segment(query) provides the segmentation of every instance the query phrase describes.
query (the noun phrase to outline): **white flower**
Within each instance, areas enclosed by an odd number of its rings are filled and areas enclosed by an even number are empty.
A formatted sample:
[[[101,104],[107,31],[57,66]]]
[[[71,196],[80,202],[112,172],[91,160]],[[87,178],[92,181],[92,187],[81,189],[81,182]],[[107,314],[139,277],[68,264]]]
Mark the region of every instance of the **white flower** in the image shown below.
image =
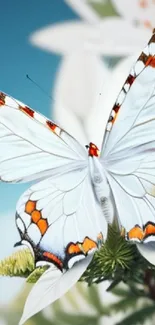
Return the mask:
[[[129,11],[129,0],[125,0],[113,1],[113,4],[122,17],[108,17],[102,20],[88,0],[66,0],[66,3],[72,7],[85,21],[71,21],[49,26],[33,33],[30,38],[32,44],[50,52],[62,55],[62,60],[56,77],[54,97],[55,99],[53,116],[65,129],[76,137],[81,143],[86,144],[90,139],[101,145],[101,139],[96,122],[98,112],[99,93],[102,92],[103,103],[102,110],[102,120],[106,121],[109,111],[106,104],[106,95],[105,90],[110,80],[110,72],[101,59],[103,55],[112,56],[124,56],[133,54],[141,50],[150,36],[150,29],[146,28],[144,23],[139,24],[142,19],[142,9],[139,3],[141,1],[136,1],[131,6]],[[152,18],[152,12],[155,12],[155,6],[153,5],[147,11],[144,21],[149,20],[149,14]],[[111,99],[112,90],[109,95]],[[138,24],[133,24],[136,20]]]

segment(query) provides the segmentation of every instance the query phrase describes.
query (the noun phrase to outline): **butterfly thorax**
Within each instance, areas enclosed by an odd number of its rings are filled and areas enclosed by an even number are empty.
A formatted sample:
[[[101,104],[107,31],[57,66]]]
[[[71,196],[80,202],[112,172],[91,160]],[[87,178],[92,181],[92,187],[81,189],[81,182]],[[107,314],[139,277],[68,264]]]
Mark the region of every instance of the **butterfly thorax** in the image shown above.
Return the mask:
[[[104,165],[101,165],[99,158],[95,156],[89,156],[88,162],[89,160],[90,175],[94,190],[98,200],[100,201],[103,197],[108,198],[109,198],[110,194],[110,189],[103,166]]]

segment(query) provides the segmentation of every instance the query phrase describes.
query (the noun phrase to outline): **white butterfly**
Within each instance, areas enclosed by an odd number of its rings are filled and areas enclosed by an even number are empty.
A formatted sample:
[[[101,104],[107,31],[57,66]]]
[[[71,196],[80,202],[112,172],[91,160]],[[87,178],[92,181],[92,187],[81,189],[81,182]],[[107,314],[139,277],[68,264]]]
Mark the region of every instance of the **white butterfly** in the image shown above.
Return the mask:
[[[107,224],[112,222],[115,214],[118,219],[119,225],[125,229],[127,239],[138,243],[141,253],[151,261],[155,263],[154,250],[150,244],[155,241],[155,112],[155,32],[133,67],[116,101],[107,124],[100,156],[97,147],[91,143],[85,149],[72,137],[57,125],[18,101],[0,92],[0,176],[2,181],[15,183],[36,180],[40,180],[24,193],[17,204],[16,222],[21,238],[21,243],[29,246],[34,255],[36,266],[50,263],[50,268],[45,272],[34,286],[27,300],[20,324],[24,323],[27,319],[64,294],[81,276],[91,261],[94,251],[100,248],[107,235]]]

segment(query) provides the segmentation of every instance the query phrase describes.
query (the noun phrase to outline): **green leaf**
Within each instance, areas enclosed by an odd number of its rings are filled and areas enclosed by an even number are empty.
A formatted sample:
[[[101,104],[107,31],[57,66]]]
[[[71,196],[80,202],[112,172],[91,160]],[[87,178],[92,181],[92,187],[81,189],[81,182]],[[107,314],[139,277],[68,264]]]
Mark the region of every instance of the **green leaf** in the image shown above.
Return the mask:
[[[48,265],[44,265],[46,266],[38,267],[27,277],[27,278],[26,282],[29,283],[36,283],[40,277],[49,267]]]
[[[101,17],[112,16],[116,16],[117,14],[113,6],[111,1],[110,0],[106,1],[102,1],[98,3],[95,1],[91,0],[87,0],[87,1],[93,8],[98,14]]]
[[[56,324],[76,325],[95,325],[93,324],[98,325],[99,323],[99,316],[95,316],[75,314],[71,314],[65,313],[61,311],[60,311],[56,319],[55,318]]]
[[[131,314],[123,319],[123,320],[117,323],[116,325],[141,325],[145,323],[147,319],[150,319],[155,313],[155,305],[151,305],[143,308],[135,312],[132,311],[132,314]]]
[[[88,303],[92,305],[100,315],[109,315],[109,311],[108,307],[104,307],[100,299],[100,296],[96,286],[94,285],[92,285],[87,291],[87,299]]]
[[[123,298],[129,295],[129,289],[127,285],[122,286],[124,287],[120,286],[115,287],[112,291],[113,294],[119,297],[122,297]]]
[[[0,261],[0,275],[5,276],[14,276],[27,277],[34,269],[35,268],[34,263],[34,259],[29,249],[23,249],[11,254],[13,255],[9,257],[4,259],[5,260]]]
[[[137,296],[129,294],[128,296],[127,296],[115,303],[111,304],[111,310],[117,312],[124,311],[124,312],[131,308],[135,308],[138,302]]]
[[[82,280],[86,281],[90,285],[93,283],[99,283],[105,279],[114,280],[119,282],[121,279],[125,282],[128,278],[133,277],[133,268],[137,269],[137,262],[141,266],[142,262],[141,261],[142,258],[137,250],[136,246],[132,244],[132,245],[128,242],[121,236],[119,231],[115,225],[109,226],[108,237],[106,242],[101,248],[95,255],[90,265],[87,270],[82,277],[81,281]],[[144,267],[148,266],[148,263],[143,261]],[[137,272],[134,273],[137,274]]]

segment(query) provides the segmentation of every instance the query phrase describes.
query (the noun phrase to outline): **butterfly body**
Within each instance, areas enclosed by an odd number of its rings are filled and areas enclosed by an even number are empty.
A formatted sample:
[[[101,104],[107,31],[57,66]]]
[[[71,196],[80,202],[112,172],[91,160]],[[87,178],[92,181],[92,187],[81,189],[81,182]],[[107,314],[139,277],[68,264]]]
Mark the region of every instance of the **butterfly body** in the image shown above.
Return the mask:
[[[104,219],[105,217],[108,223],[110,223],[113,221],[114,213],[113,205],[112,204],[111,191],[110,187],[108,183],[108,180],[106,176],[106,170],[105,170],[103,162],[101,162],[99,155],[99,151],[97,147],[97,146],[92,143],[90,143],[88,147],[89,148],[88,155],[89,155],[88,159],[88,163],[92,185],[94,190],[94,194],[98,201],[102,211]]]

